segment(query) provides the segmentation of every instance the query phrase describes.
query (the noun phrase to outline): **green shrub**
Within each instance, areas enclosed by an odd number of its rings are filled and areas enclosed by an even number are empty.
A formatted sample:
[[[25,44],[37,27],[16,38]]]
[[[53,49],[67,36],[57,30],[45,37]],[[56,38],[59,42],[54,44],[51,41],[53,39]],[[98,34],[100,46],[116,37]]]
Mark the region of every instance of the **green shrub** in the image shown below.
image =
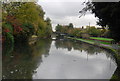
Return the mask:
[[[6,23],[3,23],[2,26],[3,29],[1,30],[3,30],[2,33],[3,37],[5,38],[5,42],[8,44],[12,44],[11,43],[13,44],[14,42],[13,29],[13,28],[10,24]]]

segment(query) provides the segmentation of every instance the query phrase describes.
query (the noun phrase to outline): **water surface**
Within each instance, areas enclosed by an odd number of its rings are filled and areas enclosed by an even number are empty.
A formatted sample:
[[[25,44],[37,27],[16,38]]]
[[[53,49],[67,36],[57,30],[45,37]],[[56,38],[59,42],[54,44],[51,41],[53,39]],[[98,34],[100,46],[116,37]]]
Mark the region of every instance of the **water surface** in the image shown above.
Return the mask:
[[[101,48],[97,47],[81,42],[65,39],[50,40],[46,39],[40,39],[42,40],[38,40],[35,44],[29,45],[30,44],[16,45],[14,48],[11,52],[3,52],[3,78],[6,79],[110,79],[114,73],[117,67],[115,60],[112,54],[106,50],[105,50]],[[10,49],[5,49],[6,51],[10,51]]]

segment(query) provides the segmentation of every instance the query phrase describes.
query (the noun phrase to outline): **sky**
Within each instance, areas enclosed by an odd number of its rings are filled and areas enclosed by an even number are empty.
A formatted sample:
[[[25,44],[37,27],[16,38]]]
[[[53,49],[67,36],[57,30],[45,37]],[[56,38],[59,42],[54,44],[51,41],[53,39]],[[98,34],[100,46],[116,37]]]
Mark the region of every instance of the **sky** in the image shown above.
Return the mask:
[[[86,1],[84,0],[39,0],[38,3],[40,5],[41,5],[45,13],[45,17],[49,17],[51,20],[52,25],[53,29],[54,32],[55,30],[55,26],[58,24],[64,25],[68,25],[69,23],[73,23],[74,27],[76,28],[80,28],[80,27],[89,25],[89,22],[91,26],[99,26],[95,24],[97,23],[95,22],[99,19],[97,18],[96,18],[94,14],[92,14],[89,12],[86,13],[86,15],[79,18],[80,14],[79,11],[83,9],[82,8],[86,5],[82,5],[83,1]]]

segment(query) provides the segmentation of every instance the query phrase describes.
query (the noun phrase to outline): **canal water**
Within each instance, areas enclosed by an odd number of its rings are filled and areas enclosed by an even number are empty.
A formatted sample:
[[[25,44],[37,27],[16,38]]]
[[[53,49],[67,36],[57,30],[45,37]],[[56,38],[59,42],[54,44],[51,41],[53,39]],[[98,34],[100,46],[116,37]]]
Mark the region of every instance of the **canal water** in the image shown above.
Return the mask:
[[[67,39],[58,39],[54,40],[44,39],[39,39],[39,40],[35,42],[32,44],[18,44],[13,46],[9,46],[3,47],[3,54],[2,59],[3,63],[2,68],[3,79],[110,79],[116,70],[117,66],[115,59],[113,56],[113,54],[106,50],[98,47],[81,42],[71,40]]]

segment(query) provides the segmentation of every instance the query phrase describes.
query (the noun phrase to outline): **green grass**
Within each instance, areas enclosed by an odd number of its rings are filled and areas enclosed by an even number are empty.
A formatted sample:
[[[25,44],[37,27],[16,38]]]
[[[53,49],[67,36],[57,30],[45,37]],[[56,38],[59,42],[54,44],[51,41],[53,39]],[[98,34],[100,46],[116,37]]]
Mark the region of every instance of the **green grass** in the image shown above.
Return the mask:
[[[108,42],[96,41],[101,44],[111,45],[112,44]],[[97,42],[94,40],[90,40],[88,41]]]
[[[68,38],[76,40],[80,40],[80,41],[84,42],[95,45],[106,48],[106,49],[110,49],[112,51],[117,55],[117,54],[116,50],[110,47],[108,47],[112,45],[111,44],[107,42],[103,42],[94,40],[84,39],[80,38],[76,38],[68,37]],[[95,44],[95,42],[98,42],[98,44]],[[105,44],[103,45],[98,45],[100,44]],[[108,45],[108,46],[104,46],[104,45]]]
[[[106,42],[101,42],[99,43],[103,44],[112,45],[110,43]]]
[[[92,44],[94,44],[96,41],[94,40],[90,40],[79,38],[71,38],[71,37],[69,38],[78,40]],[[111,44],[107,42],[98,41],[97,42],[101,44],[111,45]]]
[[[90,39],[93,39],[106,41],[112,41],[113,39],[108,38],[96,37],[90,37]]]

